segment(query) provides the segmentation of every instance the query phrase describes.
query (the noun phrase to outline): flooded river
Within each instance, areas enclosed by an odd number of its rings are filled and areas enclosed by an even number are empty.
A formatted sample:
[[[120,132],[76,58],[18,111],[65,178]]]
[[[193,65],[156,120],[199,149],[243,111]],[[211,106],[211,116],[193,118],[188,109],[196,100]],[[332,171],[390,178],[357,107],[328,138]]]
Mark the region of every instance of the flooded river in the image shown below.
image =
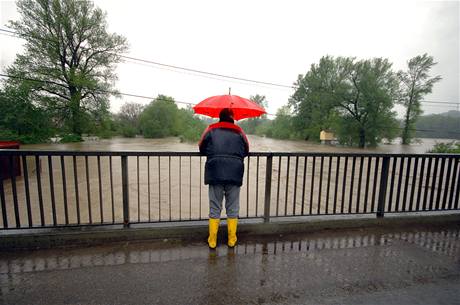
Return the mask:
[[[26,160],[29,175],[17,177],[16,181],[4,180],[5,208],[8,227],[98,223],[123,223],[123,199],[120,157],[73,156],[41,156],[38,160],[29,155]],[[297,215],[339,213],[359,213],[375,211],[378,194],[374,191],[378,185],[382,163],[378,164],[376,158],[367,158],[274,157],[272,166],[270,215]],[[207,186],[203,184],[205,158],[196,156],[166,157],[134,157],[128,157],[129,216],[130,222],[147,222],[206,219],[208,212]],[[153,139],[133,138],[115,138],[113,139],[79,143],[23,145],[22,149],[31,150],[124,151],[198,152],[197,143],[181,143],[178,138]],[[417,144],[406,146],[395,144],[363,149],[338,147],[300,141],[277,140],[249,135],[251,152],[356,152],[393,153],[425,153],[441,140],[423,139]],[[267,158],[252,157],[245,160],[245,170],[244,183],[241,189],[240,217],[262,217],[264,212],[266,166]],[[388,173],[396,178],[408,179],[408,183],[404,184],[404,195],[418,201],[429,181],[419,177],[409,179],[413,174],[421,171],[423,164],[414,162],[406,164],[400,158]],[[444,189],[431,194],[431,200]],[[434,165],[423,163],[424,169],[428,166],[434,169]],[[387,202],[388,208],[393,204],[391,197]],[[14,188],[17,194],[17,201],[14,200]],[[37,160],[40,170],[36,170]],[[2,218],[1,226],[6,226]],[[447,169],[449,163],[443,164]],[[359,173],[363,173],[362,180]]]
[[[382,144],[377,147],[364,149],[325,145],[311,142],[302,141],[280,140],[256,136],[252,135],[248,135],[250,146],[250,150],[254,152],[353,152],[398,153],[424,153],[431,149],[437,142],[448,142],[453,140],[437,139],[421,139],[416,143],[409,145],[401,145],[399,139],[395,140],[395,144]],[[140,138],[112,138],[114,139],[78,143],[21,145],[22,149],[62,150],[103,151],[137,150],[146,151],[198,151],[197,143],[181,143],[179,138],[147,139]]]

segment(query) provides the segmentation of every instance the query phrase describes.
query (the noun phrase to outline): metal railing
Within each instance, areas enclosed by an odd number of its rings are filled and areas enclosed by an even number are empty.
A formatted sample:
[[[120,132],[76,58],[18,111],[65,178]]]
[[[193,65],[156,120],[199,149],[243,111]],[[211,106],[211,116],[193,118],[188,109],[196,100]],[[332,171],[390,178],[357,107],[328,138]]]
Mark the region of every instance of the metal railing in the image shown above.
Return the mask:
[[[203,183],[205,158],[194,152],[107,152],[0,150],[0,157],[7,161],[9,177],[0,180],[0,230],[114,224],[128,226],[135,223],[149,223],[204,220],[208,218],[208,199],[207,188]],[[428,154],[419,155],[407,154],[304,153],[252,153],[245,160],[245,172],[240,199],[240,218],[260,218],[267,222],[276,217],[327,215],[372,214],[382,218],[386,213],[459,210],[460,186],[460,155]]]

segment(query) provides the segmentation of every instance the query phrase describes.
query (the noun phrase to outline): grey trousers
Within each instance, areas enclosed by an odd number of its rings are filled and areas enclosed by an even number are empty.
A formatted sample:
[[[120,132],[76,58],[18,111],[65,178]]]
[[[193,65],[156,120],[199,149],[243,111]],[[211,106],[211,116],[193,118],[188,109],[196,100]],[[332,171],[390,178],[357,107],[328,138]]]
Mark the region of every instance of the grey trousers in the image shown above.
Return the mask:
[[[240,187],[235,185],[225,184],[227,185],[209,185],[209,191],[210,211],[209,218],[219,219],[221,214],[223,198],[225,194],[225,206],[226,210],[227,218],[238,218],[239,210],[239,205]]]

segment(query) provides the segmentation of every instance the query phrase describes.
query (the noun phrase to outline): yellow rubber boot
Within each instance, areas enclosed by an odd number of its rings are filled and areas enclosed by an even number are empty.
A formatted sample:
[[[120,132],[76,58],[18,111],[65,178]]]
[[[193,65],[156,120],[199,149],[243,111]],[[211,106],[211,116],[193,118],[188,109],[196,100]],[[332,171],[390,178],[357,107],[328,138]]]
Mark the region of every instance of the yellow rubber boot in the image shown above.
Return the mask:
[[[237,235],[236,237],[238,219],[236,218],[228,218],[227,220],[228,238],[228,245],[229,247],[233,247],[236,245],[237,239]]]
[[[209,218],[209,233],[208,242],[209,248],[214,249],[216,248],[217,244],[217,235],[219,227],[220,219]]]

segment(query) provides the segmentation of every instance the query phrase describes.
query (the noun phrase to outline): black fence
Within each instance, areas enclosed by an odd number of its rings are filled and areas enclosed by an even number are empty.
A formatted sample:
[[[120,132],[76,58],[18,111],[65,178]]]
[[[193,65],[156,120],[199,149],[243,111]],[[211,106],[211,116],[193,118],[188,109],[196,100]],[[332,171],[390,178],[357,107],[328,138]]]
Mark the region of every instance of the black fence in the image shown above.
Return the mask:
[[[0,157],[9,163],[10,177],[0,179],[0,197],[1,209],[0,230],[12,229],[116,224],[129,226],[129,224],[203,220],[208,218],[208,199],[207,188],[203,183],[205,158],[194,152],[99,152],[0,150]],[[388,213],[459,210],[460,185],[460,155],[428,154],[418,155],[398,154],[279,153],[252,153],[245,160],[245,174],[240,199],[240,218],[260,218],[267,222],[274,217],[329,215],[371,214],[381,217]],[[19,161],[22,176],[16,176],[13,164]]]

